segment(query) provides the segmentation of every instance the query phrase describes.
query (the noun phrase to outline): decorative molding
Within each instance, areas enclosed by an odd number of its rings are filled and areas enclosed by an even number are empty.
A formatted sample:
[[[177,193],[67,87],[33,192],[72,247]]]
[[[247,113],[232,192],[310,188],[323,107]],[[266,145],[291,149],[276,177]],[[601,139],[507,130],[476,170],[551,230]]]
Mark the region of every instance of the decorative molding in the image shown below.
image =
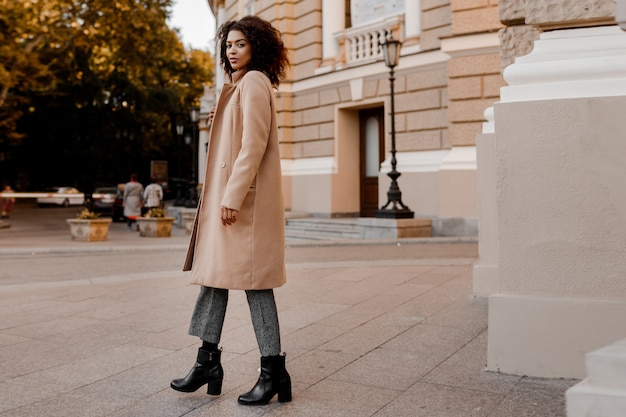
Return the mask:
[[[561,30],[542,33],[531,54],[516,59],[514,63],[505,69],[503,75],[509,86],[501,88],[501,102],[531,101],[537,100],[588,97],[598,97],[626,95],[626,35],[616,26]]]
[[[500,41],[498,35],[495,31],[494,33],[476,34],[443,39],[441,41],[441,51],[453,57],[457,57],[484,54],[497,53],[500,51]]]
[[[402,152],[398,152],[396,155],[398,171],[405,173],[412,172],[439,172],[444,158],[449,154],[450,150],[438,150],[436,151]],[[391,171],[390,157],[381,164],[381,170],[380,172],[385,174]]]
[[[364,82],[363,78],[356,78],[351,80],[350,81],[350,88],[352,101],[359,101],[363,99],[363,90]]]
[[[452,148],[442,161],[441,170],[477,170],[476,159],[476,146],[458,146]]]
[[[495,133],[495,122],[494,124],[495,119],[494,110],[493,106],[491,106],[486,109],[484,113],[484,116],[486,120],[487,121],[482,124],[482,133]]]
[[[401,172],[431,172],[436,173],[443,169],[456,170],[476,169],[476,148],[472,146],[466,147],[456,147],[449,150],[424,151],[408,152],[398,152],[396,156],[398,163],[398,167]],[[282,159],[281,164],[283,175],[287,176],[308,175],[329,175],[337,173],[337,165],[334,157],[319,157],[315,158]],[[391,170],[390,159],[386,159],[381,165],[381,173],[385,174]]]
[[[285,159],[281,159],[281,166],[283,175],[287,176],[310,175],[329,175],[337,172],[335,157],[317,157],[315,158]]]
[[[365,65],[324,73],[313,77],[290,83],[281,83],[280,88],[280,92],[291,93],[295,93],[312,89],[327,87],[331,85],[343,83],[356,78],[364,78],[384,75],[388,74],[388,69],[382,61]],[[439,50],[404,56],[403,54],[398,66],[395,69],[397,74],[408,69],[438,65],[447,62],[450,57],[446,54]]]

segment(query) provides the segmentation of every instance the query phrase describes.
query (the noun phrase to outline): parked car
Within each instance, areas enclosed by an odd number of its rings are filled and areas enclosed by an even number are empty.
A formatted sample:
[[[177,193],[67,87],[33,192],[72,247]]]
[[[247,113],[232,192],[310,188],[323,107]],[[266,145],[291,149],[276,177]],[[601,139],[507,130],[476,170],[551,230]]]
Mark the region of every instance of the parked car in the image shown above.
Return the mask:
[[[112,216],[114,202],[117,195],[117,189],[114,187],[100,187],[95,189],[92,195],[92,199],[93,211],[98,213]]]
[[[113,187],[99,187],[94,190],[93,197],[93,210],[100,214],[112,217],[113,221],[124,221],[123,208],[123,197],[122,192],[119,188]]]
[[[84,194],[75,188],[73,187],[51,187],[44,190],[45,193],[49,193],[49,196],[43,197],[39,197],[36,199],[39,206],[52,205],[67,207],[71,205],[84,205]],[[55,196],[54,194],[59,194],[59,196]]]

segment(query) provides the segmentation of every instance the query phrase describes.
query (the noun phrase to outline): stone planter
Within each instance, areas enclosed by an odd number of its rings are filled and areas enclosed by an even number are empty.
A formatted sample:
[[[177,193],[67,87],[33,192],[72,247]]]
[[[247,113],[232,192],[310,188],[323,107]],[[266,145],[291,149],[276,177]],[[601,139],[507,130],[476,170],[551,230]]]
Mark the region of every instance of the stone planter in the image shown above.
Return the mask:
[[[160,218],[148,217],[139,217],[136,219],[139,227],[140,236],[145,237],[170,237],[171,235],[172,225],[174,221],[174,217],[164,217]]]
[[[181,217],[182,225],[185,230],[187,234],[191,234],[195,220],[196,213],[196,209],[182,209],[181,212]]]
[[[109,225],[111,224],[112,220],[108,218],[102,219],[68,219],[66,220],[70,227],[71,236],[73,240],[82,241],[103,241],[107,240],[108,236]]]

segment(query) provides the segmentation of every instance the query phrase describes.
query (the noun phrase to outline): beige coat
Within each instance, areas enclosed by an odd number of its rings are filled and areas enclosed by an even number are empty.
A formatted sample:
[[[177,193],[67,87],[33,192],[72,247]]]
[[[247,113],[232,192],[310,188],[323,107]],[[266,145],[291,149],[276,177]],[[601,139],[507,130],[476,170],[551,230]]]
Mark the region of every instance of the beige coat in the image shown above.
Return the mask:
[[[216,288],[248,290],[269,289],[283,285],[286,279],[284,257],[284,208],[282,196],[280,159],[274,96],[270,81],[262,72],[251,71],[242,75],[237,72],[233,74],[233,84],[225,84],[218,101],[210,133],[205,179],[187,256],[183,270],[192,270],[192,283]],[[236,224],[223,227],[221,220],[221,206],[239,210]]]

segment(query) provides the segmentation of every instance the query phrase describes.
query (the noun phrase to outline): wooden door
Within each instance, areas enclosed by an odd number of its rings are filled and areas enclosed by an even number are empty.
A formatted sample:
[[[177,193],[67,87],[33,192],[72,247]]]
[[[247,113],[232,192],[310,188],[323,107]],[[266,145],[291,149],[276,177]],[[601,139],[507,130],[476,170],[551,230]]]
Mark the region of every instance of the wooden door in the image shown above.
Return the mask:
[[[378,192],[378,176],[381,164],[384,159],[384,112],[383,107],[363,110],[359,111],[360,138],[360,217],[375,217],[375,211],[379,209]]]

